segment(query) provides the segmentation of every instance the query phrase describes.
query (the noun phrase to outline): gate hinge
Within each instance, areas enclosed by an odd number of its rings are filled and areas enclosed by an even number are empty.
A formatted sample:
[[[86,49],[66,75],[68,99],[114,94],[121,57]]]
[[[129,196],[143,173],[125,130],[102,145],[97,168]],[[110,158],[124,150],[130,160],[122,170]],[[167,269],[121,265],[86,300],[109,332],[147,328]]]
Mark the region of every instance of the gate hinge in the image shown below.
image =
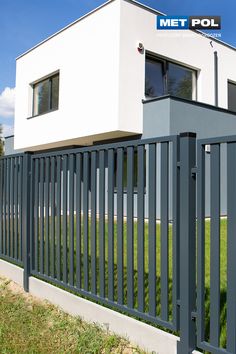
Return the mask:
[[[192,311],[191,314],[191,319],[194,321],[196,321],[197,317],[197,312],[196,311]]]
[[[180,168],[180,164],[181,165],[179,160],[177,163],[177,168]]]
[[[195,180],[197,172],[197,167],[193,167],[191,170],[191,178],[192,176]]]

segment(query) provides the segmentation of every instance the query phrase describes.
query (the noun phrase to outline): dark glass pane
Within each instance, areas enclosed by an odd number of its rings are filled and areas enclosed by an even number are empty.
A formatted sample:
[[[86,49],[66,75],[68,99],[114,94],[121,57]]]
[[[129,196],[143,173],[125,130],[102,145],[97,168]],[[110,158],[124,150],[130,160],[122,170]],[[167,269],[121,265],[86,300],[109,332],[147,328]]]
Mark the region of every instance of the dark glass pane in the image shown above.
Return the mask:
[[[39,83],[34,86],[34,115],[38,115],[44,113],[48,111],[50,106],[49,89],[49,81],[48,79]]]
[[[163,66],[162,62],[156,61],[149,58],[146,59],[145,76],[145,95],[151,97],[156,97],[164,95],[164,87],[163,70]]]
[[[59,75],[52,77],[52,98],[51,109],[58,109],[59,95]]]
[[[193,71],[171,63],[169,63],[168,76],[168,94],[179,97],[188,99],[192,99],[193,77]]]
[[[228,82],[228,109],[232,111],[236,112],[236,84],[235,84]]]

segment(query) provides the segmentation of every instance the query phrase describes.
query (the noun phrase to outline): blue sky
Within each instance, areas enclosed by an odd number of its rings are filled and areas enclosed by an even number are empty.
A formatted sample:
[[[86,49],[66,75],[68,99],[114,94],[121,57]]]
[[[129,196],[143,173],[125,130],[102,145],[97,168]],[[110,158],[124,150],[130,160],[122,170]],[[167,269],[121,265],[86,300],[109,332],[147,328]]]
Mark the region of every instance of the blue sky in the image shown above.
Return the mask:
[[[4,0],[0,0],[0,105],[0,122],[3,126],[4,130],[4,135],[8,135],[12,133],[14,110],[15,65],[15,58],[22,53],[36,44],[106,1],[100,0],[14,0],[8,1]],[[196,1],[186,0],[140,0],[140,2],[156,9],[169,15],[220,15],[222,19],[222,40],[236,47],[236,23],[235,18],[236,8],[236,4],[235,0],[200,0]]]

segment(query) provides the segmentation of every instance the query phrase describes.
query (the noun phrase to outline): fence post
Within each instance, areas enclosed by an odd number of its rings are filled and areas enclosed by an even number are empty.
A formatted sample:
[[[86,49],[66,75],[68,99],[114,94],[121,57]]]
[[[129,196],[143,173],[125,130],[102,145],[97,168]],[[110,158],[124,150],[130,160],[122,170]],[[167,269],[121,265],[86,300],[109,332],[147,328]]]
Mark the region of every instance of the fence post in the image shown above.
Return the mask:
[[[196,172],[195,168],[196,162],[196,134],[188,132],[180,134],[180,249],[180,319],[180,342],[178,343],[177,352],[179,354],[190,354],[196,347],[196,327],[195,320],[196,282]]]
[[[24,289],[27,293],[29,290],[29,286],[30,264],[30,213],[31,208],[30,203],[30,194],[31,182],[30,184],[31,176],[31,153],[26,152],[23,157],[23,189],[22,212],[22,221],[23,251],[22,249],[23,259],[24,272],[23,283]]]

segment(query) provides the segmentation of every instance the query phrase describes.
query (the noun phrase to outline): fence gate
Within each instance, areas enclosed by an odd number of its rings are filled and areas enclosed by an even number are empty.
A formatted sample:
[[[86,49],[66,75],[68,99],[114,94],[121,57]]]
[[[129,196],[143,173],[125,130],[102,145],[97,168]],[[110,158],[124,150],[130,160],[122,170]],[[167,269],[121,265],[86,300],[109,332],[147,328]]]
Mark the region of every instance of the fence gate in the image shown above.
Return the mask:
[[[199,140],[197,147],[197,261],[198,266],[197,273],[197,343],[199,348],[217,354],[236,353],[236,237],[236,136]]]

